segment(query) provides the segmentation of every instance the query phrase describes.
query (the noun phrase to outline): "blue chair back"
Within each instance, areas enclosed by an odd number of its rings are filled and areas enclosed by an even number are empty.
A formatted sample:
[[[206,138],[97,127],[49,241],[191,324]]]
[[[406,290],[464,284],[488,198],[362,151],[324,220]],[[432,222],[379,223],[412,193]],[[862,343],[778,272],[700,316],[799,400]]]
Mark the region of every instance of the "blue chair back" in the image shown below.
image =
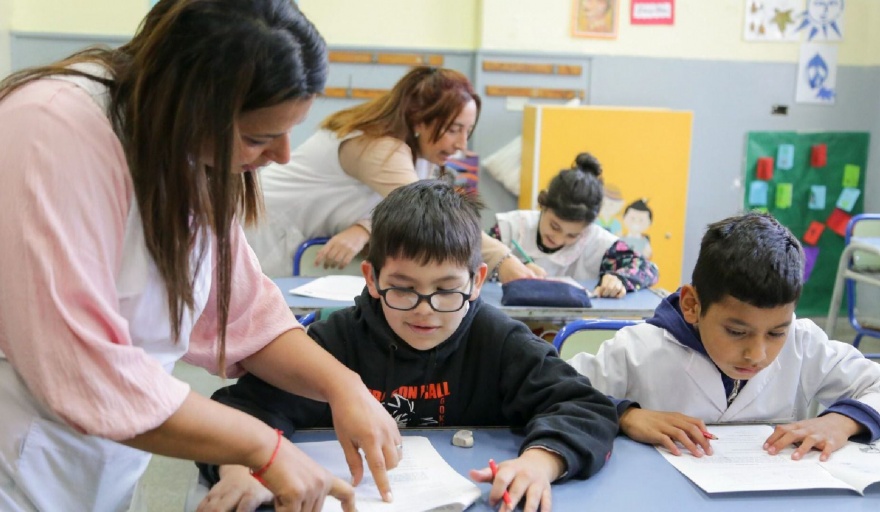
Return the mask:
[[[358,276],[362,275],[361,270],[361,263],[362,259],[361,255],[356,256],[348,265],[342,268],[331,268],[315,267],[309,260],[313,261],[318,251],[311,248],[325,244],[331,239],[326,237],[319,237],[306,240],[300,244],[293,257],[293,276],[312,276],[316,277],[330,275],[353,275]],[[304,266],[303,262],[304,258],[306,262]]]
[[[643,322],[643,320],[613,319],[583,319],[570,322],[558,331],[552,342],[557,351],[561,354],[563,346],[570,336],[578,332],[587,331],[616,331],[622,328],[638,324]]]

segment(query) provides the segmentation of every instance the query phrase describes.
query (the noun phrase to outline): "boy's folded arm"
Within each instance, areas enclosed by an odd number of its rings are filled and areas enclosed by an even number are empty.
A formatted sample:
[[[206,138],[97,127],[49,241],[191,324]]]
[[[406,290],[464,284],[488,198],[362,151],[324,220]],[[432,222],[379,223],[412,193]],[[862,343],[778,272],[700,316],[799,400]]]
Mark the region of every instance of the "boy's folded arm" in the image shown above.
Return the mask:
[[[559,454],[564,459],[567,470],[563,478],[585,478],[600,470],[610,452],[618,430],[616,407],[601,393],[590,385],[587,379],[577,374],[572,367],[554,355],[552,347],[545,343],[528,343],[516,337],[534,335],[515,331],[509,337],[501,359],[505,377],[502,385],[503,409],[505,417],[513,424],[525,423],[525,437],[520,453],[531,447],[540,447]]]

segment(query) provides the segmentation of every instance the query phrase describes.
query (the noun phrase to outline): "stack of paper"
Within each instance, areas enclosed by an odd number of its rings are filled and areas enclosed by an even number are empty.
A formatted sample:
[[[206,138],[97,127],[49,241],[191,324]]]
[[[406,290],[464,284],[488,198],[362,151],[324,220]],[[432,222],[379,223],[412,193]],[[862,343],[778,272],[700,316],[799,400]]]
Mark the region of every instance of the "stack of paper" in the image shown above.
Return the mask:
[[[682,455],[676,456],[661,448],[657,448],[665,459],[707,493],[833,488],[848,489],[863,494],[866,487],[880,481],[880,446],[850,443],[832,454],[827,462],[819,462],[820,451],[811,451],[798,461],[790,459],[794,448],[787,448],[777,455],[770,455],[761,447],[774,428],[766,425],[750,425],[745,426],[712,426],[709,430],[719,438],[711,442],[714,454],[710,456],[694,457],[684,450]]]
[[[289,290],[289,293],[297,295],[329,300],[343,301],[351,303],[355,297],[360,295],[366,284],[364,277],[342,275],[335,275],[321,277],[296,288]]]
[[[392,503],[383,502],[373,479],[368,470],[363,480],[355,489],[357,511],[362,512],[382,511],[387,512],[425,512],[430,511],[459,512],[467,508],[481,496],[481,491],[474,483],[457,473],[442,457],[425,437],[403,436],[403,458],[399,465],[388,473],[394,498]],[[297,446],[319,464],[346,481],[350,481],[351,476],[341,447],[337,441],[298,443]],[[327,496],[322,512],[341,511],[341,503],[334,498]]]

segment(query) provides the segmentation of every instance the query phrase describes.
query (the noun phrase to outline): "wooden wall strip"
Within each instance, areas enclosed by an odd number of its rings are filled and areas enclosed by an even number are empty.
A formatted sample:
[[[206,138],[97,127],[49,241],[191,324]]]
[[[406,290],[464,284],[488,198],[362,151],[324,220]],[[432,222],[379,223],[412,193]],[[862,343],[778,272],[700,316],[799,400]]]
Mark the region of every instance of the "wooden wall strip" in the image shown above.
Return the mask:
[[[574,65],[540,64],[530,63],[514,62],[492,61],[486,60],[482,62],[482,71],[493,72],[505,72],[520,73],[543,74],[554,74],[579,76],[582,72],[582,66]]]
[[[440,55],[406,54],[391,53],[385,54],[380,53],[377,57],[377,63],[382,64],[399,65],[420,66],[424,65],[437,66],[442,66],[444,62],[444,57]]]
[[[342,87],[326,87],[324,91],[323,96],[331,98],[364,99],[371,99],[383,95],[389,91],[386,89],[346,88]]]
[[[373,60],[373,54],[370,52],[360,52],[338,51],[329,51],[329,62],[348,63],[371,63]]]
[[[444,56],[436,54],[398,53],[382,53],[347,51],[329,51],[329,62],[344,63],[367,64],[371,63],[389,65],[397,65],[418,66],[422,65],[441,66],[444,64]]]
[[[583,98],[585,93],[581,90],[569,89],[556,89],[540,88],[518,87],[496,86],[486,86],[486,96],[512,96],[536,98],[551,99],[562,99],[567,100],[575,98]]]

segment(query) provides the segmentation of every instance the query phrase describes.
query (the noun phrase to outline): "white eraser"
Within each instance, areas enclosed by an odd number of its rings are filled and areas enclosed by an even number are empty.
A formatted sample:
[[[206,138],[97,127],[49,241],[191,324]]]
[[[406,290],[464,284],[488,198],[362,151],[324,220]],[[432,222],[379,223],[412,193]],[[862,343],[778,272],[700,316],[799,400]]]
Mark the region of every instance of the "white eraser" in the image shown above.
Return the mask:
[[[467,448],[472,447],[474,443],[473,432],[469,430],[458,430],[454,435],[452,439],[452,445]]]

